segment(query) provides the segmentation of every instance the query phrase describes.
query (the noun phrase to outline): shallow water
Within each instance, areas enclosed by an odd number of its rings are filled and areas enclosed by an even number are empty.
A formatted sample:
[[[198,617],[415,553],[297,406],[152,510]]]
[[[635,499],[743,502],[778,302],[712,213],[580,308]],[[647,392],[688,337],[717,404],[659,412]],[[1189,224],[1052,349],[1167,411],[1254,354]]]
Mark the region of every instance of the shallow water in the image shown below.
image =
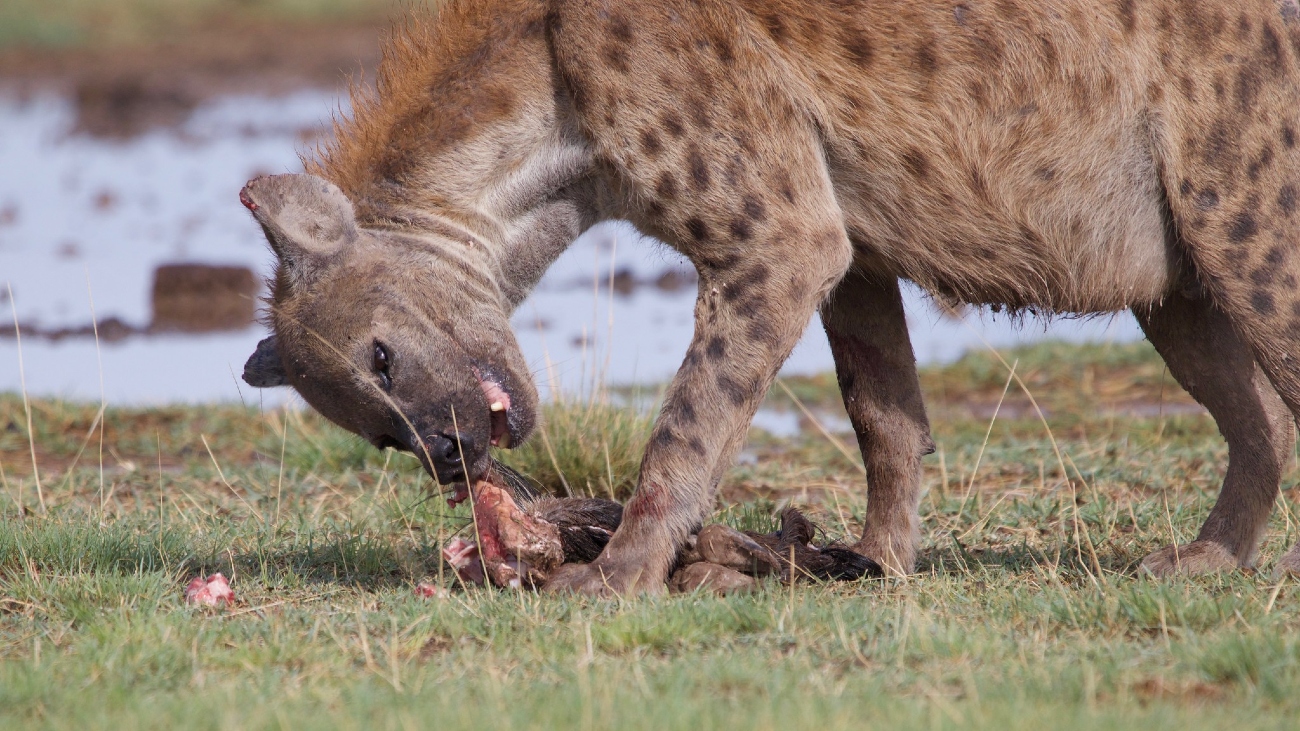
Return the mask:
[[[227,97],[200,105],[185,123],[125,140],[105,140],[74,133],[76,111],[70,102],[57,96],[0,97],[0,323],[19,319],[32,333],[22,341],[22,369],[16,340],[0,337],[0,391],[17,391],[25,383],[28,394],[98,400],[102,391],[113,405],[229,400],[280,402],[284,393],[259,394],[237,379],[244,361],[264,333],[260,324],[229,331],[198,334],[160,331],[151,296],[155,269],[164,264],[199,263],[246,267],[262,278],[272,262],[260,231],[236,199],[243,182],[259,174],[300,171],[297,152],[319,135],[340,101],[330,94],[308,91],[281,97]],[[513,319],[523,349],[544,390],[553,385],[573,391],[598,383],[661,383],[675,372],[692,333],[693,284],[674,273],[689,271],[683,258],[621,224],[606,224],[586,233],[556,264]],[[1131,316],[1017,325],[1006,317],[976,310],[961,321],[940,314],[918,290],[906,291],[909,325],[919,361],[948,362],[984,342],[1000,347],[1050,338],[1074,341],[1129,341],[1142,336]],[[815,322],[784,368],[786,373],[815,373],[834,367],[824,337]],[[97,318],[116,317],[127,330],[119,341],[95,343],[94,337],[70,335],[54,341],[36,334],[80,329],[92,322],[92,300]],[[12,303],[3,287],[6,281],[13,290]]]

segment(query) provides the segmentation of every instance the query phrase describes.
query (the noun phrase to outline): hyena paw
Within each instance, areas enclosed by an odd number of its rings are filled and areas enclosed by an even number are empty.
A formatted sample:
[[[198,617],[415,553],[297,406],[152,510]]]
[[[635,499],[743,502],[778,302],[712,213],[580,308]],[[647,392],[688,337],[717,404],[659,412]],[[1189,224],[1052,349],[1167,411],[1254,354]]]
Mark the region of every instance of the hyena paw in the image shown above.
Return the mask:
[[[588,564],[566,564],[555,570],[543,588],[546,593],[570,592],[597,597],[629,596],[643,594],[661,594],[665,592],[667,578],[663,571],[655,571],[647,564],[598,560]]]
[[[1275,574],[1279,577],[1285,575],[1300,576],[1300,544],[1294,547],[1278,561],[1275,567]]]
[[[916,545],[911,536],[891,536],[885,533],[874,535],[866,535],[849,549],[878,563],[885,571],[887,576],[903,576],[915,572]]]
[[[1178,546],[1169,546],[1154,552],[1145,557],[1141,564],[1141,570],[1157,578],[1165,578],[1177,575],[1193,576],[1235,569],[1241,565],[1229,550],[1220,544],[1209,540],[1198,540],[1191,543]]]

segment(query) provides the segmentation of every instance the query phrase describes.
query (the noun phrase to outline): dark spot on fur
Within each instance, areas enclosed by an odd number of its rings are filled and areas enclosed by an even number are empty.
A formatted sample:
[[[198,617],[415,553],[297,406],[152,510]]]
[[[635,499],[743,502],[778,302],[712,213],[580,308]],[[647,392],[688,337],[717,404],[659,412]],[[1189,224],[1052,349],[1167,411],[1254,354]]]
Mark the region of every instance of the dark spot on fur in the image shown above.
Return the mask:
[[[732,64],[735,60],[733,48],[730,41],[726,36],[718,35],[713,38],[712,45],[721,63],[728,65]]]
[[[726,284],[722,290],[722,297],[725,302],[731,303],[735,302],[745,295],[749,290],[752,283],[748,278],[742,277],[737,277]]]
[[[734,406],[740,406],[744,404],[749,396],[748,391],[742,384],[735,380],[725,373],[719,373],[716,380],[719,391],[726,395]]]
[[[609,32],[617,39],[625,43],[629,43],[633,41],[634,37],[633,31],[628,19],[620,14],[613,17],[609,24]]]
[[[1134,6],[1134,0],[1120,0],[1117,9],[1121,25],[1126,34],[1133,32],[1136,26],[1136,22]]]
[[[745,216],[752,221],[759,222],[765,220],[766,216],[765,207],[762,201],[758,197],[751,195],[745,195],[742,201],[742,208]]]
[[[967,25],[970,13],[970,10],[968,6],[964,4],[957,4],[953,10],[954,18],[958,25],[965,27]]]
[[[849,58],[855,65],[862,69],[868,68],[874,59],[874,48],[869,37],[862,31],[848,33],[841,41]]]
[[[1271,267],[1262,267],[1252,272],[1250,276],[1251,282],[1255,285],[1261,287],[1269,286],[1273,284],[1276,278],[1276,269]]]
[[[768,281],[770,274],[770,270],[766,264],[758,263],[744,275],[746,281],[754,286],[760,286],[764,284]]]
[[[663,123],[666,130],[675,138],[681,139],[685,133],[685,127],[681,118],[674,112],[668,112],[663,119]]]
[[[707,162],[698,148],[692,146],[690,153],[689,163],[690,175],[696,190],[700,192],[708,190],[711,181]]]
[[[668,172],[664,172],[660,177],[655,188],[657,195],[664,200],[674,200],[677,195],[677,185],[674,177]]]
[[[788,38],[788,31],[784,20],[781,15],[775,12],[769,12],[764,14],[762,19],[770,37],[779,44],[783,44]]]
[[[652,157],[657,157],[662,150],[662,146],[658,136],[654,131],[646,129],[641,131],[641,144],[643,151]]]
[[[1193,203],[1199,210],[1208,211],[1217,208],[1220,202],[1217,192],[1213,189],[1206,189],[1199,192],[1195,195]]]
[[[726,349],[725,341],[720,337],[715,336],[711,338],[706,349],[706,355],[708,359],[715,362],[720,360],[725,357]]]
[[[705,446],[699,437],[691,437],[688,441],[688,446],[697,456],[702,457],[706,456]]]
[[[1202,156],[1203,162],[1218,168],[1220,163],[1228,161],[1235,153],[1235,144],[1229,129],[1223,120],[1217,120],[1213,125],[1206,139]]]
[[[1261,52],[1263,60],[1275,74],[1285,71],[1285,57],[1280,40],[1272,26],[1266,24],[1262,30]]]
[[[697,128],[706,131],[712,129],[712,122],[710,118],[709,111],[704,101],[699,96],[691,95],[687,101],[687,107],[692,121]]]
[[[695,409],[690,399],[682,399],[674,402],[674,406],[676,414],[684,423],[693,425],[698,421]]]
[[[1035,172],[1035,176],[1039,179],[1046,182],[1050,182],[1056,178],[1056,171],[1050,167],[1045,166],[1038,168]]]
[[[1279,191],[1277,201],[1280,209],[1284,215],[1289,216],[1295,212],[1297,207],[1297,201],[1300,196],[1295,185],[1289,184],[1285,184]]]
[[[1251,295],[1251,307],[1258,313],[1264,316],[1270,316],[1274,314],[1276,310],[1274,298],[1269,292],[1262,290],[1254,290]]]
[[[656,429],[651,438],[652,445],[661,449],[670,449],[676,441],[676,437],[672,433],[669,428],[661,426],[660,428]]]
[[[1194,84],[1190,76],[1184,75],[1179,75],[1178,80],[1180,91],[1184,99],[1195,102]]]
[[[911,146],[902,156],[902,161],[914,178],[924,179],[928,176],[929,170],[929,161],[921,150]]]
[[[1288,124],[1284,124],[1281,131],[1281,138],[1285,147],[1290,150],[1295,147],[1297,138],[1295,130]]]
[[[602,50],[602,56],[606,63],[622,74],[626,74],[630,73],[630,66],[627,52],[625,48],[614,44],[606,44]]]
[[[733,238],[739,241],[748,241],[752,234],[752,232],[749,221],[740,217],[733,218],[729,226],[729,230]]]
[[[1183,179],[1180,184],[1179,191],[1181,195],[1186,196],[1192,193],[1194,189],[1193,183],[1187,179]]]
[[[1256,159],[1252,161],[1247,170],[1248,176],[1252,181],[1256,181],[1262,171],[1267,169],[1272,164],[1274,153],[1271,145],[1265,145]]]
[[[1235,94],[1240,112],[1248,112],[1253,108],[1257,100],[1262,84],[1258,71],[1253,66],[1243,66],[1238,72],[1235,88]]]
[[[1235,217],[1228,230],[1228,237],[1231,242],[1236,243],[1242,243],[1255,237],[1258,232],[1258,224],[1253,214],[1249,212],[1242,212]]]
[[[937,71],[939,63],[935,47],[935,43],[932,39],[928,39],[919,46],[918,46],[914,54],[914,59],[919,70],[926,75],[931,75]]]
[[[691,236],[698,242],[703,242],[708,240],[709,236],[709,229],[707,224],[701,219],[697,217],[692,217],[685,222],[686,227]]]
[[[1280,247],[1274,245],[1268,252],[1265,258],[1265,262],[1271,266],[1275,267],[1279,266],[1285,261],[1286,255],[1286,251]]]
[[[712,271],[723,272],[730,271],[739,261],[739,256],[734,253],[728,253],[719,258],[703,255],[700,256],[700,263]]]
[[[1237,35],[1238,39],[1243,41],[1248,38],[1252,28],[1251,22],[1248,16],[1243,13],[1238,17],[1238,30]]]

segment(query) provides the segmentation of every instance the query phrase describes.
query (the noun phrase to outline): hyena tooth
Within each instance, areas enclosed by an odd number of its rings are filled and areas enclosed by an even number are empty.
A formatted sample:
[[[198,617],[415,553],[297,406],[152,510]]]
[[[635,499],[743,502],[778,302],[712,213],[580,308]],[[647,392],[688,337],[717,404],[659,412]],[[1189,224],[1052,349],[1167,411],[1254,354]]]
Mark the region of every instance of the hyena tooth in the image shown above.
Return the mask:
[[[493,412],[500,412],[505,409],[504,404],[500,401],[495,401],[490,406],[490,410]]]

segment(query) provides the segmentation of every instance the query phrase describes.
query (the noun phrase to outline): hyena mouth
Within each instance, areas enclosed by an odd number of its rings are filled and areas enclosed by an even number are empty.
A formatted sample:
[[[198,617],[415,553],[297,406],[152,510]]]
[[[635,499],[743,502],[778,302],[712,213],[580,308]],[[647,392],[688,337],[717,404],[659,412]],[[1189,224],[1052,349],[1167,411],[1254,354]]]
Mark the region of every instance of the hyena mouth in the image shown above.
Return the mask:
[[[509,449],[512,440],[509,425],[509,411],[511,404],[511,399],[509,394],[497,380],[484,375],[482,371],[476,369],[482,391],[489,406],[490,436],[490,445]]]

